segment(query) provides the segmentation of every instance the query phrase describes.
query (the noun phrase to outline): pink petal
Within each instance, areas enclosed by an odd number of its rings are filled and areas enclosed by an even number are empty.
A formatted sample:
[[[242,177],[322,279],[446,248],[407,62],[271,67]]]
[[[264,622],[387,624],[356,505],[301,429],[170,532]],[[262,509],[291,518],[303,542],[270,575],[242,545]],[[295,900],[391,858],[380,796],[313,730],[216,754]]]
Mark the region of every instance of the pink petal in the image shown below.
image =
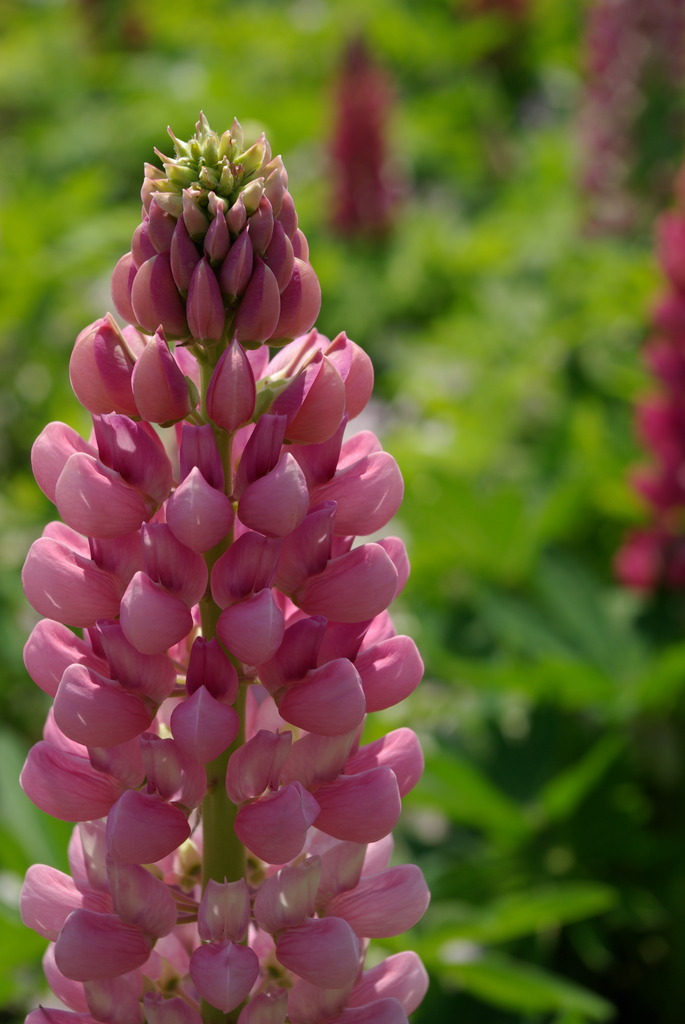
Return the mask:
[[[309,858],[300,864],[282,868],[263,882],[258,891],[254,903],[254,915],[259,927],[273,934],[297,925],[314,914],[317,894],[321,873],[319,858]]]
[[[95,654],[90,647],[67,627],[51,619],[41,619],[35,626],[24,647],[24,663],[27,671],[37,685],[47,694],[54,697],[65,669],[74,663],[83,665],[103,674],[108,671],[107,663]]]
[[[225,609],[221,614],[217,623],[217,634],[222,644],[240,661],[246,664],[255,665],[274,656],[283,638],[285,627],[283,616],[275,601],[271,590],[263,589],[250,597]]]
[[[124,743],[145,731],[153,720],[156,708],[146,704],[137,696],[122,689],[117,682],[109,680],[85,665],[73,664],[65,670],[58,688],[54,704],[55,721],[61,730],[70,738],[85,745],[100,747],[113,746]]]
[[[230,531],[234,518],[232,504],[225,494],[209,485],[198,468],[194,467],[177,488],[166,505],[166,522],[176,538],[187,547],[196,552],[203,553],[218,544]]]
[[[108,850],[113,859],[122,864],[147,864],[160,860],[176,849],[188,838],[191,830],[185,815],[179,808],[162,800],[159,796],[127,789],[111,809],[108,816],[106,832]]]
[[[250,420],[254,412],[256,396],[255,379],[251,365],[242,346],[235,339],[222,354],[213,372],[207,392],[207,414],[212,421],[227,431],[233,431]]]
[[[282,695],[277,700],[280,713],[286,721],[311,733],[328,736],[338,736],[352,731],[363,722],[366,709],[365,700],[358,673],[350,661],[346,659],[337,659],[309,672],[304,678],[286,687]]]
[[[401,804],[396,777],[390,768],[377,767],[353,776],[341,775],[335,782],[318,787],[315,796],[322,810],[314,823],[317,828],[336,838],[361,843],[369,843],[380,839],[392,831],[400,816]]]
[[[97,459],[87,453],[77,452],[69,458],[56,484],[55,499],[60,515],[73,528],[84,534],[95,537],[110,538],[135,531],[152,513],[153,507],[145,502],[140,492],[123,481],[119,474],[107,468]]]
[[[190,975],[202,998],[222,1012],[227,1013],[239,1006],[247,997],[259,974],[259,961],[253,950],[226,940],[200,946],[194,950],[190,962]]]
[[[121,601],[121,624],[127,640],[141,653],[154,655],[162,653],[184,638],[193,628],[193,617],[187,606],[181,599],[169,593],[142,572],[136,572]]]
[[[223,608],[242,600],[254,593],[271,586],[275,571],[281,544],[280,539],[267,537],[250,531],[243,534],[219,557],[213,568],[211,578],[211,588],[214,601]]]
[[[416,865],[405,864],[363,878],[354,889],[335,896],[326,910],[345,919],[360,937],[373,938],[389,937],[400,934],[415,925],[424,914],[430,900],[430,895],[422,873]]]
[[[76,452],[83,452],[93,456],[97,454],[95,449],[88,443],[72,428],[62,422],[52,422],[47,424],[34,443],[31,450],[31,463],[34,476],[43,493],[55,504],[55,490],[58,479],[69,457]]]
[[[226,777],[227,794],[233,803],[240,804],[260,796],[266,789],[276,789],[279,784],[281,771],[292,742],[292,733],[288,731],[279,733],[261,729],[245,743],[232,753],[229,759]]]
[[[21,892],[20,907],[22,923],[50,941],[56,940],[69,914],[83,905],[83,895],[76,887],[70,876],[54,868],[41,864],[34,864],[28,868]]]
[[[330,482],[314,489],[311,498],[313,504],[325,501],[336,501],[335,531],[337,535],[366,535],[376,532],[385,526],[400,506],[403,494],[403,482],[397,463],[387,452],[377,452],[363,458],[336,474]]]
[[[96,625],[97,634],[111,671],[111,675],[126,689],[140,694],[159,704],[170,694],[176,683],[177,672],[173,662],[166,654],[142,654],[128,641],[120,624],[116,622],[101,621]]]
[[[310,919],[297,926],[288,929],[276,939],[276,955],[280,963],[303,979],[323,988],[339,989],[353,982],[359,969],[360,950],[358,941],[349,925],[340,918],[328,917],[320,919]]]
[[[198,689],[175,707],[171,715],[170,724],[174,738],[181,749],[187,756],[205,764],[213,760],[225,751],[231,744],[239,731],[240,721],[237,711],[214,698],[205,686]]]
[[[86,758],[60,750],[45,741],[40,741],[31,748],[20,777],[20,783],[27,796],[42,810],[53,817],[68,821],[86,821],[105,816],[121,793],[123,786],[116,780],[93,769]]]
[[[77,909],[69,916],[55,945],[55,960],[58,968],[68,979],[84,981],[115,977],[138,968],[147,960],[153,942],[139,928],[122,922],[117,915],[96,913],[85,909]]]
[[[190,398],[188,383],[170,351],[163,333],[159,329],[138,358],[133,369],[132,380],[133,391],[138,412],[141,417],[151,423],[166,424],[182,419],[192,411],[193,405]]]
[[[219,941],[227,939],[234,942],[241,942],[247,933],[250,917],[250,895],[244,878],[237,881],[220,883],[210,878],[204,891],[198,911],[198,934],[202,940]]]
[[[418,955],[412,951],[404,951],[389,957],[370,969],[363,972],[347,1002],[350,1007],[362,1006],[376,999],[389,997],[399,1000],[406,1014],[410,1014],[419,1006],[425,995],[428,987],[428,975]]]
[[[333,1020],[330,1024],[409,1024],[407,1016],[398,1000],[391,998],[384,998],[363,1006],[345,1009],[341,1015]]]
[[[129,924],[135,925],[146,933],[159,937],[169,934],[176,925],[177,917],[177,906],[171,891],[164,883],[145,868],[137,864],[119,864],[109,859],[107,871],[114,909],[121,919]]]
[[[240,303],[234,322],[233,328],[238,341],[254,346],[263,342],[272,337],[280,315],[280,295],[277,280],[272,272],[259,257],[255,257],[252,275]],[[230,251],[227,260],[231,257]]]
[[[355,666],[360,675],[369,712],[382,710],[397,704],[412,693],[421,680],[424,667],[415,643],[409,637],[401,635],[390,638],[359,653],[355,660]]]
[[[188,327],[186,320],[185,305],[179,294],[172,274],[169,253],[163,252],[145,261],[137,271],[131,289],[131,303],[135,316],[131,321],[139,323],[147,332],[154,333],[160,325],[170,337],[187,337]]]
[[[243,806],[238,812],[235,823],[235,830],[240,840],[255,855],[268,863],[281,864],[291,861],[302,851],[306,839],[307,831],[319,812],[318,802],[296,781],[250,804]]]
[[[329,562],[324,571],[306,580],[295,592],[293,599],[307,614],[320,614],[333,621],[350,623],[364,621],[372,618],[387,608],[395,594],[398,580],[397,571],[385,551],[377,544],[372,543],[360,546]]]
[[[71,626],[90,627],[100,618],[111,618],[119,615],[119,601],[120,593],[111,574],[102,571],[90,560],[69,549],[65,544],[43,537],[35,541],[29,550],[22,572],[22,581],[26,597],[39,614]]]
[[[415,733],[410,728],[400,728],[389,733],[374,742],[361,746],[345,765],[345,774],[353,774],[378,766],[386,766],[392,769],[397,779],[400,794],[403,798],[417,783],[423,771],[424,761],[420,743]]]
[[[242,522],[251,529],[270,537],[281,537],[292,532],[303,522],[309,507],[309,495],[304,474],[291,453],[284,453],[273,470],[247,486],[240,499],[238,507],[238,514]]]

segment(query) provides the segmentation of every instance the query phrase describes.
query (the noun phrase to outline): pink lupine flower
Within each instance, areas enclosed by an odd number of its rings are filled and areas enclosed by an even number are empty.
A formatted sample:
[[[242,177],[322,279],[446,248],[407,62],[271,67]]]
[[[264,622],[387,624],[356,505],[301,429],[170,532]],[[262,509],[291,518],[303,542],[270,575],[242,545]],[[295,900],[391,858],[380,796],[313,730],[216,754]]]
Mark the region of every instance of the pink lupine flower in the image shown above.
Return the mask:
[[[44,959],[45,978],[68,1011],[33,1010],[30,1024],[203,1024],[225,1014],[226,1024],[397,1024],[417,1005],[426,986],[418,959],[406,959],[406,979],[394,965],[362,971],[368,938],[393,935],[418,921],[429,896],[419,869],[388,864],[402,795],[414,786],[424,765],[417,737],[405,727],[365,745],[360,740],[367,712],[395,705],[416,688],[424,667],[411,639],[396,635],[387,607],[406,582],[409,560],[399,538],[354,544],[387,525],[403,496],[399,468],[370,431],[348,436],[348,422],[362,412],[372,393],[371,361],[343,332],[331,341],[312,328],[321,298],[280,157],[273,158],[265,138],[245,149],[239,124],[218,137],[202,117],[189,143],[172,137],[176,156],[145,168],[142,220],[111,282],[115,307],[129,323],[120,329],[109,315],[79,335],[70,366],[74,388],[93,418],[88,440],[64,423],[49,424],[34,445],[35,477],[61,515],[31,547],[22,573],[26,595],[42,618],[25,644],[26,671],[53,701],[41,741],[30,751],[20,780],[29,798],[51,815],[77,823],[69,847],[70,876],[40,865],[29,870],[22,896],[22,918],[51,942]]]
[[[645,358],[659,389],[638,402],[635,415],[638,436],[650,455],[650,464],[634,472],[631,481],[634,489],[648,506],[650,519],[645,528],[631,530],[615,558],[615,570],[620,582],[637,590],[652,592],[660,588],[682,588],[685,584],[685,539],[681,525],[682,508],[685,504],[685,491],[683,487],[683,467],[685,463],[685,422],[682,411],[682,403],[685,392],[685,324],[678,312],[685,302],[685,226],[684,197],[681,188],[676,190],[677,204],[675,209],[662,216],[657,225],[657,254],[666,279],[666,291],[653,313],[654,326],[659,333],[646,344]]]

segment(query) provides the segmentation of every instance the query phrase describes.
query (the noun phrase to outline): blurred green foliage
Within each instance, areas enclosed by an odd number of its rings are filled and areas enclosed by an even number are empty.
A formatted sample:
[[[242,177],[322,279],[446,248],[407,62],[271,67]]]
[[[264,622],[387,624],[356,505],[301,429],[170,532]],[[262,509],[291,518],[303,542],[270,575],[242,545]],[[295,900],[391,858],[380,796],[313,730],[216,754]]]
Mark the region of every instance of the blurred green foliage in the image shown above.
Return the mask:
[[[33,620],[20,592],[19,573],[25,550],[53,512],[30,478],[29,446],[47,420],[57,418],[89,430],[67,384],[68,355],[77,331],[109,308],[109,276],[137,221],[142,162],[164,147],[164,125],[189,134],[201,108],[219,131],[237,115],[249,133],[263,128],[282,154],[325,299],[318,327],[331,336],[344,328],[376,361],[378,401],[370,419],[405,472],[406,498],[396,526],[408,543],[414,573],[396,612],[397,625],[417,638],[426,662],[427,680],[408,704],[369,726],[371,736],[410,717],[426,748],[426,776],[407,801],[399,852],[421,864],[433,890],[433,905],[413,935],[381,943],[378,954],[410,945],[423,955],[434,982],[415,1024],[456,1019],[476,1024],[581,1024],[603,1020],[680,1022],[685,1001],[685,885],[680,869],[685,853],[683,752],[685,657],[680,600],[643,601],[616,588],[611,559],[627,526],[642,516],[625,476],[637,457],[630,403],[646,384],[638,357],[651,299],[659,287],[648,234],[612,239],[584,237],[577,180],[583,5],[534,0],[523,23],[476,13],[468,0],[392,0],[274,0],[136,3],[125,0],[0,0],[0,127],[3,187],[0,193],[0,474],[0,632],[4,666],[0,700],[0,1022],[15,1022],[40,998],[42,940],[21,926],[16,906],[20,877],[32,861],[64,865],[69,827],[49,820],[29,804],[15,784],[25,750],[39,736],[46,703],[24,674],[20,650]],[[375,242],[340,239],[329,229],[327,155],[334,77],[346,39],[359,30],[396,83],[396,106],[389,139],[407,191],[391,235]]]

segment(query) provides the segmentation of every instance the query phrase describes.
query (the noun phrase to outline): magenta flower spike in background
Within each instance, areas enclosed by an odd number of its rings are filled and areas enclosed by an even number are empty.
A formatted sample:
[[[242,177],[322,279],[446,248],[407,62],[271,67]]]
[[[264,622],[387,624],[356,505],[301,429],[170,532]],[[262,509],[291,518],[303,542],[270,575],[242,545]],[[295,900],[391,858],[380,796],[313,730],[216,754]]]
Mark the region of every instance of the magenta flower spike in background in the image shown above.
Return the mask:
[[[88,440],[61,422],[48,425],[33,446],[32,461],[37,482],[61,515],[30,548],[23,571],[24,592],[41,618],[25,645],[25,666],[38,687],[54,700],[42,739],[29,753],[20,781],[30,799],[49,814],[76,824],[69,852],[72,877],[38,864],[28,872],[22,898],[22,919],[50,942],[44,961],[46,979],[67,1009],[31,1011],[28,1024],[344,1024],[404,1024],[427,990],[426,973],[415,954],[397,954],[365,971],[367,943],[414,926],[428,905],[428,889],[418,867],[388,864],[402,797],[415,785],[424,766],[419,741],[408,727],[364,744],[365,715],[397,704],[417,687],[424,669],[412,639],[395,634],[387,609],[406,581],[409,561],[399,538],[354,542],[384,528],[401,503],[403,484],[398,466],[370,431],[350,435],[349,425],[370,399],[374,375],[369,357],[342,332],[332,342],[314,329],[321,294],[279,158],[263,137],[246,149],[238,122],[219,137],[202,117],[188,143],[172,137],[175,155],[145,169],[142,220],[112,278],[113,300],[125,326],[106,315],[78,335],[69,369],[74,390],[94,421]]]

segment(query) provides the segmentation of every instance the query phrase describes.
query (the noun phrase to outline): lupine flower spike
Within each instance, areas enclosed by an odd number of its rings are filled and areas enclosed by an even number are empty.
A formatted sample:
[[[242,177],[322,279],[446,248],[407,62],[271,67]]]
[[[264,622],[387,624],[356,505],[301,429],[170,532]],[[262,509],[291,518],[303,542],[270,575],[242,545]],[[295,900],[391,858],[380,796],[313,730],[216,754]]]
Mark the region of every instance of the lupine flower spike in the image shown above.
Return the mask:
[[[112,277],[115,307],[125,326],[108,314],[78,335],[70,363],[71,383],[94,423],[87,440],[63,423],[49,423],[32,448],[36,481],[60,512],[29,551],[22,575],[26,595],[41,618],[25,645],[25,666],[37,685],[54,699],[41,740],[30,751],[20,779],[26,793],[44,812],[76,824],[69,850],[70,875],[40,864],[29,869],[21,900],[23,920],[50,942],[44,960],[46,980],[65,1008],[30,1011],[26,1024],[405,1024],[426,990],[426,973],[416,954],[403,951],[365,969],[368,940],[400,934],[420,919],[430,898],[420,870],[412,865],[389,866],[400,803],[422,773],[421,746],[412,730],[402,727],[369,744],[362,739],[366,714],[393,706],[413,692],[423,672],[413,640],[395,633],[387,608],[407,580],[407,555],[398,537],[356,543],[386,526],[402,499],[401,473],[371,431],[347,431],[372,394],[373,374],[369,357],[342,332],[331,341],[313,329],[321,297],[282,165],[263,137],[246,148],[238,122],[219,137],[202,116],[190,141],[173,140],[175,155],[145,169],[142,219]]]

